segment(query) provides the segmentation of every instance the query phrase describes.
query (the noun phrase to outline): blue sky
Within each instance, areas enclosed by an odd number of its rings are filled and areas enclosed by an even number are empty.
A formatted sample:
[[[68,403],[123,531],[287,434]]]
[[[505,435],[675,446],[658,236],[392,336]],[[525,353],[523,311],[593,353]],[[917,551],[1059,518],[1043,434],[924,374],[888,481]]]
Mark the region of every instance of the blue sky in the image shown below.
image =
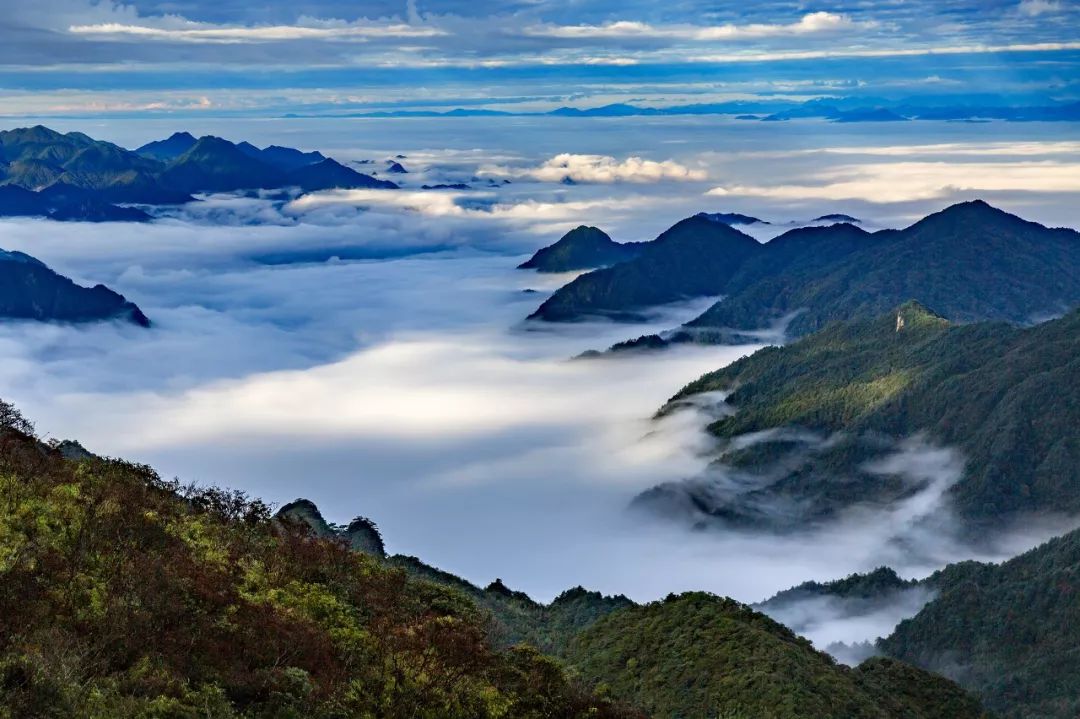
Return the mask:
[[[1021,104],[1068,102],[1080,99],[1080,4],[1074,0],[900,0],[839,2],[687,0],[660,3],[637,0],[511,0],[504,2],[449,0],[303,0],[254,3],[244,0],[6,0],[0,24],[0,112],[9,115],[98,115],[185,114],[274,116],[289,112],[331,114],[370,109],[471,107],[540,110],[569,104],[584,107],[619,101],[658,105],[760,98],[801,100],[825,95],[896,101],[912,97],[934,102],[965,98]]]

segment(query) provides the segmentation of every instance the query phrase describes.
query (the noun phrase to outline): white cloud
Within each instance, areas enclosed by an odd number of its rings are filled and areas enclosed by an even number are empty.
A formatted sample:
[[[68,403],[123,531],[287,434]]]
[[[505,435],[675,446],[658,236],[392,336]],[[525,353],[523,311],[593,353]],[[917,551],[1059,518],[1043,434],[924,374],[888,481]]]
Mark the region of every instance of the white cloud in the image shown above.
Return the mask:
[[[495,197],[488,193],[471,193],[451,191],[358,190],[333,190],[305,195],[287,204],[284,209],[287,215],[305,215],[310,219],[321,211],[354,213],[357,209],[399,213],[404,210],[431,217],[446,217],[516,221],[525,223],[538,222],[570,221],[601,208],[609,210],[632,207],[641,201],[637,198],[605,198],[556,202],[531,199],[495,202],[485,206],[475,207],[465,206],[459,202],[467,198],[484,199]]]
[[[1080,41],[1061,42],[945,45],[904,48],[845,48],[825,50],[787,51],[751,51],[743,53],[719,53],[686,57],[688,61],[704,63],[727,63],[806,60],[836,58],[876,58],[999,53],[1026,52],[1054,52],[1070,50],[1080,50]]]
[[[90,25],[72,25],[67,30],[74,34],[121,38],[126,37],[197,43],[250,43],[305,40],[357,40],[362,41],[373,38],[407,38],[440,36],[448,33],[437,28],[402,24],[379,25],[352,23],[325,23],[305,25],[243,26],[220,26],[186,22],[180,27],[157,26],[146,24],[103,23]]]
[[[1047,14],[1058,13],[1062,11],[1062,5],[1060,1],[1056,0],[1021,0],[1018,10],[1021,14],[1030,17],[1035,17]]]
[[[875,203],[892,203],[945,198],[957,193],[982,192],[1080,193],[1080,164],[1051,161],[1033,162],[912,162],[878,163],[843,166],[820,173],[805,184],[765,185],[736,185],[716,187],[707,192],[707,196],[730,197],[744,196],[796,201],[817,200],[860,200]]]
[[[513,177],[526,177],[545,182],[558,182],[568,178],[574,182],[597,183],[629,182],[634,183],[653,183],[667,180],[684,181],[699,181],[707,179],[706,170],[690,168],[673,160],[655,161],[632,156],[620,161],[614,157],[605,155],[560,153],[534,168],[517,168],[502,166],[489,166],[481,168],[478,174],[482,176]]]
[[[574,25],[536,26],[525,29],[525,34],[546,37],[573,38],[667,38],[700,41],[716,41],[798,36],[873,28],[878,24],[871,21],[855,21],[846,15],[821,11],[807,14],[797,22],[786,24],[753,24],[741,25],[729,24],[714,26],[673,25],[659,26],[637,21],[617,21],[601,25]]]
[[[830,155],[858,155],[915,158],[923,156],[937,159],[948,157],[978,157],[985,160],[997,157],[1030,157],[1043,156],[1057,159],[1074,155],[1080,160],[1080,142],[1069,140],[1052,141],[1040,140],[1016,141],[948,142],[927,144],[842,145],[817,147],[812,149],[751,151],[737,153],[744,158],[791,158],[803,156]]]

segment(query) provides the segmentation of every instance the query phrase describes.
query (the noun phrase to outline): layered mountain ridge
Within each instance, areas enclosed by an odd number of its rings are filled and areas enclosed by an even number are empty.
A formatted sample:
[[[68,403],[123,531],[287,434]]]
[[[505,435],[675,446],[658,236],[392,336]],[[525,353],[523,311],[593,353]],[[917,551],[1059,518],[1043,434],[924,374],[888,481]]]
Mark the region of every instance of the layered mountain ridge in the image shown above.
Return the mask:
[[[189,203],[195,193],[298,187],[304,193],[335,188],[395,189],[397,184],[354,171],[318,153],[277,146],[260,149],[246,142],[236,144],[214,136],[197,137],[181,131],[164,140],[151,142],[133,151],[75,132],[63,134],[41,126],[0,131],[0,188],[6,193],[0,197],[0,215],[37,216],[65,220],[116,221],[142,221],[150,218],[142,211],[117,205],[165,205]]]
[[[1022,324],[1058,315],[1080,302],[1080,233],[1070,229],[1050,229],[977,201],[956,204],[901,230],[866,231],[849,222],[791,230],[762,245],[735,230],[723,240],[670,244],[663,250],[649,242],[635,259],[583,275],[554,293],[531,317],[551,321],[574,321],[597,315],[613,319],[636,318],[655,305],[696,297],[723,295],[712,307],[664,340],[716,342],[767,330],[785,321],[790,336],[803,336],[836,320],[872,317],[914,297],[955,322],[1002,320]],[[667,232],[684,227],[695,218],[687,218]],[[703,225],[697,226],[703,237],[708,236]]]

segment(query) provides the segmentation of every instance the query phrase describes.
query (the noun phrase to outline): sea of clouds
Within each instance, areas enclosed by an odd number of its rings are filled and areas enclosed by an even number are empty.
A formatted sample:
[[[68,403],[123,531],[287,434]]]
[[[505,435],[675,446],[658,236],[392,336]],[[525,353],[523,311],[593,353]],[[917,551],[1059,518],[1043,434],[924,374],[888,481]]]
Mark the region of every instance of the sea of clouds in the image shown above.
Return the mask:
[[[0,248],[28,252],[83,284],[106,283],[139,304],[155,324],[151,330],[113,324],[74,327],[28,323],[0,324],[0,396],[17,403],[48,437],[78,438],[92,451],[149,463],[168,476],[241,489],[274,502],[311,498],[333,522],[364,514],[380,523],[391,551],[413,554],[482,585],[496,577],[545,601],[576,584],[646,600],[699,588],[754,602],[807,579],[826,580],[888,564],[907,576],[922,576],[963,555],[998,559],[1040,541],[1041,529],[980,552],[943,542],[935,551],[910,551],[907,533],[941,501],[941,482],[914,504],[885,515],[861,515],[807,537],[696,531],[624,512],[630,499],[646,488],[700,474],[713,448],[701,407],[653,421],[652,414],[684,384],[757,348],[687,346],[661,354],[571,362],[581,352],[675,326],[707,308],[711,298],[660,308],[643,323],[536,326],[522,319],[570,276],[544,276],[513,269],[530,253],[578,224],[596,224],[621,241],[646,240],[694,211],[739,211],[772,221],[751,229],[762,240],[824,213],[843,212],[861,217],[869,227],[896,226],[960,199],[981,196],[1048,224],[1066,224],[1079,188],[1033,186],[1028,165],[1077,168],[1080,147],[1055,140],[1046,126],[938,126],[932,132],[801,123],[785,126],[701,118],[618,120],[618,133],[578,119],[477,120],[205,122],[191,131],[320,150],[367,171],[381,171],[396,154],[408,170],[402,190],[209,196],[188,207],[161,210],[152,225],[93,225],[10,219],[0,223]],[[78,129],[131,147],[181,128],[156,122],[119,122]],[[914,609],[907,604],[861,631],[815,625],[815,639],[853,642],[876,636]],[[1016,187],[980,187],[970,162],[1018,163]],[[466,182],[470,190],[421,191],[422,183]],[[935,448],[946,472],[963,460]],[[934,173],[912,173],[912,162],[936,164]],[[882,203],[873,190],[884,182],[895,189]],[[825,187],[798,199],[791,186]],[[865,181],[863,194],[835,188]]]

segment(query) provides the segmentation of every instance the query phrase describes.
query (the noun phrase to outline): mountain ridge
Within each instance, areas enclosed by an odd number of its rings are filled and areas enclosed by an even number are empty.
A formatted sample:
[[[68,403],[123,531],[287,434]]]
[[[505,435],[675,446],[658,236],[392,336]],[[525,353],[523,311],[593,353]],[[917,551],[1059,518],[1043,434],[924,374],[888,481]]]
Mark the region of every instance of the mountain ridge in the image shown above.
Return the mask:
[[[317,152],[307,152],[275,145],[260,149],[246,142],[238,144],[210,135],[198,138],[186,132],[176,132],[165,139],[148,143],[133,151],[78,133],[62,134],[43,126],[0,131],[0,187],[20,187],[37,195],[24,198],[8,215],[33,215],[52,219],[106,221],[146,221],[151,217],[141,210],[116,205],[171,205],[192,202],[196,193],[298,187],[305,192],[339,188],[396,189],[397,184],[354,171]],[[61,207],[51,207],[63,196],[70,200]]]
[[[935,446],[958,449],[964,461],[941,472],[957,473],[944,495],[966,533],[987,532],[1033,513],[1080,513],[1079,443],[1070,427],[1080,425],[1080,310],[1026,329],[999,322],[953,324],[919,303],[911,302],[873,319],[835,323],[784,347],[769,347],[689,383],[659,411],[672,412],[699,393],[723,393],[731,411],[710,423],[708,430],[723,443],[718,459],[745,478],[749,490],[719,494],[707,478],[663,485],[638,496],[634,506],[678,517],[792,528],[812,526],[859,505],[891,506],[927,485],[873,467],[922,433]],[[768,508],[795,504],[800,510],[776,514]],[[744,447],[737,439],[741,437],[760,438]]]
[[[150,327],[150,321],[139,307],[114,291],[101,284],[89,288],[78,285],[68,278],[56,273],[39,260],[23,253],[0,250],[0,318],[8,320],[29,320],[79,323],[119,319],[143,327]]]

